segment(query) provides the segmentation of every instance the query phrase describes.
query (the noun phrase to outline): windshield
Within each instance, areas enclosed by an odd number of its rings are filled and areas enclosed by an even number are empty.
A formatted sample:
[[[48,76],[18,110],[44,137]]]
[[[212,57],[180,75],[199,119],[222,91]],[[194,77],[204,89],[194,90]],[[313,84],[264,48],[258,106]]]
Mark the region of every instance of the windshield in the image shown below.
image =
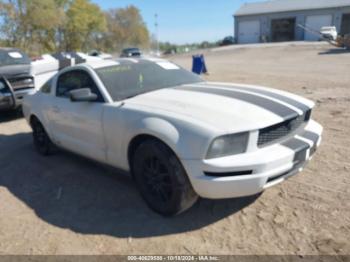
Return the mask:
[[[96,71],[114,101],[118,101],[155,90],[181,85],[201,82],[203,81],[200,77],[172,63],[164,61],[160,62],[152,62],[139,60],[138,63],[128,62],[124,62],[121,64],[97,69]]]
[[[17,50],[0,50],[0,66],[19,65],[26,64],[30,64],[31,62],[28,56],[22,52],[21,52]]]

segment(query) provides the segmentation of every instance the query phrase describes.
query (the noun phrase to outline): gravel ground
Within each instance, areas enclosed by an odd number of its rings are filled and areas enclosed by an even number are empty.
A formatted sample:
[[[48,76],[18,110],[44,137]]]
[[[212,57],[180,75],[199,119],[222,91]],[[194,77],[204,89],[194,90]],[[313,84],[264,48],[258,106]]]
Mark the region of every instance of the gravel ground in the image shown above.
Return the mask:
[[[30,130],[24,120],[15,114],[0,114],[0,254],[301,254],[350,254],[350,141],[349,137],[350,127],[350,53],[332,49],[329,45],[308,45],[226,49],[205,52],[210,75],[204,77],[209,80],[246,83],[269,86],[293,92],[314,100],[317,104],[313,115],[325,128],[322,146],[303,173],[255,197],[216,201],[202,200],[189,211],[175,218],[162,218],[148,209],[129,178],[111,169],[66,152],[60,152],[47,158],[35,154],[32,144]],[[191,61],[189,54],[169,58],[189,69]]]

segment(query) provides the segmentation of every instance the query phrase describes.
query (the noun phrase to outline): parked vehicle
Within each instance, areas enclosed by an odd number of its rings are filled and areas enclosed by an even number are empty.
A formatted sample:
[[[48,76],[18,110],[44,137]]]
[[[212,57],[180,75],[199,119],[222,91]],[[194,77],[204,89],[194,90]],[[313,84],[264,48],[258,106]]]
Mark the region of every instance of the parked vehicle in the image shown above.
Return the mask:
[[[313,155],[321,141],[322,127],[310,118],[314,103],[304,98],[285,92],[262,87],[234,84],[205,82],[196,75],[183,69],[172,63],[159,59],[141,59],[133,60],[121,59],[117,61],[98,61],[65,68],[43,86],[41,90],[25,98],[23,108],[24,114],[33,131],[34,144],[39,153],[46,155],[51,153],[54,145],[126,171],[130,171],[141,194],[151,208],[162,215],[175,215],[191,207],[199,197],[214,199],[239,197],[253,195],[279,183],[300,172]]]
[[[333,41],[337,40],[338,34],[337,30],[335,26],[328,26],[326,27],[322,27],[320,31],[321,35],[322,35],[322,39],[330,40]]]
[[[225,37],[220,44],[220,46],[224,46],[231,45],[235,44],[235,38],[231,36],[227,36],[229,37]]]
[[[164,54],[162,55],[173,55],[177,53],[177,50],[175,49],[168,49],[162,53]]]
[[[320,37],[320,41],[324,40],[325,41],[334,46],[347,49],[350,50],[350,34],[340,35],[338,33],[336,29],[337,28],[332,26],[328,27],[322,27],[320,31],[315,30],[312,28],[298,24],[298,28],[299,27],[308,32]]]
[[[140,57],[142,55],[141,51],[137,48],[129,48],[122,50],[122,52],[120,57]]]
[[[58,73],[58,71],[62,69],[70,66],[87,62],[96,61],[100,61],[109,58],[98,56],[93,56],[87,55],[83,53],[77,52],[59,52],[52,54],[44,54],[37,58],[31,63],[33,73],[35,78],[35,85],[36,89],[40,89],[48,80]]]
[[[114,57],[110,54],[104,53],[100,51],[96,50],[93,50],[88,53],[89,56],[98,57],[102,59],[111,59]]]
[[[19,49],[9,48],[0,48],[0,110],[14,110],[21,106],[24,95],[25,96],[35,88],[34,83],[34,79],[32,75],[31,68],[31,61],[29,57]]]

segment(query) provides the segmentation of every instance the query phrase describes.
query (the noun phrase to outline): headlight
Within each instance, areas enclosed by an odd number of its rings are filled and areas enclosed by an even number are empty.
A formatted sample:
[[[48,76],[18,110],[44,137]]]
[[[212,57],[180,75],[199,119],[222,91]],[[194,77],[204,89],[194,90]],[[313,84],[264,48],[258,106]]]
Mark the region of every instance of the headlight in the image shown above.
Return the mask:
[[[211,159],[216,158],[243,153],[246,151],[249,137],[249,131],[244,133],[235,134],[231,135],[227,135],[216,138],[212,143],[208,151],[206,159]]]
[[[28,78],[24,80],[23,79],[23,83],[28,84],[32,84],[33,83],[33,79],[32,78]]]

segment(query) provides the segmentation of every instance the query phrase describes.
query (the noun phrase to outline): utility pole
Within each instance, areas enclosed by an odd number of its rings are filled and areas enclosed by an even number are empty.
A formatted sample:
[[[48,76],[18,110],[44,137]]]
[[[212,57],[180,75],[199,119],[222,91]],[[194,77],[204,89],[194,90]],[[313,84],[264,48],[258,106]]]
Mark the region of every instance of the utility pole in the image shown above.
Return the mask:
[[[233,35],[231,35],[235,38],[236,37],[235,34],[235,17],[233,14],[232,18],[233,16]]]
[[[155,28],[156,44],[156,50],[158,56],[159,53],[159,39],[158,24],[158,15],[156,12],[155,17]]]

